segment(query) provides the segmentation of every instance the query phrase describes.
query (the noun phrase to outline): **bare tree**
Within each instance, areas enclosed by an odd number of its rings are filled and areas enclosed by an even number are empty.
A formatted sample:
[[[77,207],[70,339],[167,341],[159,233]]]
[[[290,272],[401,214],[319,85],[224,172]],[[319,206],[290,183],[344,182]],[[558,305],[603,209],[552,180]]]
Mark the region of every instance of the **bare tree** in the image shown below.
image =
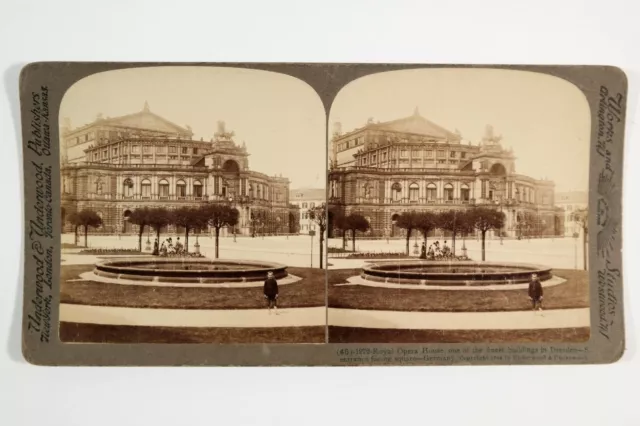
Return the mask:
[[[322,204],[311,209],[309,209],[309,217],[313,222],[317,224],[320,232],[318,236],[320,249],[319,252],[320,260],[319,264],[321,269],[323,268],[323,260],[324,238],[324,234],[326,230],[327,224],[327,208],[326,203],[322,203]]]

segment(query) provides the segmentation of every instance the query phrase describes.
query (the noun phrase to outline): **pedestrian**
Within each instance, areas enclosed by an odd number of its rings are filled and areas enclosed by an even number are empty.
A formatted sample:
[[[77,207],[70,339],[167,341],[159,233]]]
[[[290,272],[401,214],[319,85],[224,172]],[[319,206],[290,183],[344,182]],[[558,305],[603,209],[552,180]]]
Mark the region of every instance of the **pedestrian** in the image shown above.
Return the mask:
[[[154,244],[154,246],[153,250],[152,255],[157,256],[159,255],[159,251],[158,240],[156,237]]]
[[[264,283],[263,293],[265,298],[267,302],[268,310],[269,314],[271,314],[271,308],[274,308],[275,314],[278,315],[277,305],[278,293],[278,284],[276,280],[272,271],[268,271],[267,278]]]
[[[532,309],[536,311],[536,308],[542,312],[543,289],[541,284],[536,273],[531,274],[531,280],[529,284],[528,293],[532,303]]]
[[[420,260],[421,259],[426,259],[427,257],[426,245],[423,241],[421,248]]]

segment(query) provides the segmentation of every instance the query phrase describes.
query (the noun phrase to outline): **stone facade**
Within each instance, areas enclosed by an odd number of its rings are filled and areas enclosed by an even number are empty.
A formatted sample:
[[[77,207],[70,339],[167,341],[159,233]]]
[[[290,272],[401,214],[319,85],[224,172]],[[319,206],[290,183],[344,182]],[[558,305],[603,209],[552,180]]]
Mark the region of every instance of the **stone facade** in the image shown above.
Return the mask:
[[[235,233],[249,235],[255,229],[258,233],[281,234],[294,232],[297,210],[289,205],[289,180],[280,176],[268,176],[250,169],[246,146],[236,144],[233,139],[234,133],[226,130],[224,122],[218,122],[217,132],[210,141],[194,140],[190,127],[183,128],[151,112],[146,103],[141,112],[121,117],[104,119],[100,116],[91,124],[72,130],[69,120],[65,120],[61,155],[62,205],[66,214],[88,208],[96,211],[103,218],[103,226],[97,232],[113,234],[136,232],[135,226],[128,223],[127,218],[134,209],[145,206],[174,208],[182,206],[195,206],[205,203],[226,203],[238,209],[241,215]],[[70,225],[66,224],[66,231],[70,231]]]
[[[408,211],[423,211],[464,210],[478,206],[493,207],[505,213],[506,221],[502,234],[508,237],[526,234],[541,236],[564,235],[564,212],[554,205],[554,182],[546,180],[539,180],[517,173],[514,152],[502,148],[500,136],[495,135],[491,126],[487,126],[485,135],[478,145],[463,141],[459,132],[451,132],[424,118],[416,110],[412,116],[384,123],[375,123],[371,120],[363,127],[343,135],[339,122],[335,126],[330,148],[329,193],[329,204],[331,208],[343,210],[346,215],[356,211],[370,220],[372,236],[395,236],[402,233],[394,224],[398,214]]]
[[[565,236],[574,236],[574,234],[582,235],[583,231],[582,226],[573,219],[575,219],[574,215],[576,211],[588,208],[588,193],[585,191],[572,191],[568,192],[557,193],[555,198],[556,206],[564,210],[565,230]]]
[[[299,233],[303,234],[307,234],[311,231],[318,231],[316,223],[309,218],[309,210],[321,205],[326,202],[326,190],[323,188],[299,188],[290,190],[290,202],[299,208],[299,221],[300,225],[299,229]]]

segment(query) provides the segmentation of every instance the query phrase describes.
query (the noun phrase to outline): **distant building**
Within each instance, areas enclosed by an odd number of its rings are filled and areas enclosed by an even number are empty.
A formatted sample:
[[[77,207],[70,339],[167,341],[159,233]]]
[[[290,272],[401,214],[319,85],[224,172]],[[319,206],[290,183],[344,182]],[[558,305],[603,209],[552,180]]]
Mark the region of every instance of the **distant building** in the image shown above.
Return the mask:
[[[309,210],[326,202],[326,189],[322,188],[302,188],[290,190],[289,197],[290,203],[298,207],[299,209],[299,222],[300,226],[299,231],[302,234],[308,234],[309,231],[316,230],[317,226],[309,217]]]
[[[371,225],[372,236],[399,235],[405,232],[394,225],[399,214],[408,211],[423,211],[464,210],[479,206],[495,208],[505,213],[506,219],[502,233],[506,236],[528,235],[537,236],[564,235],[564,213],[554,205],[554,181],[539,180],[516,172],[516,159],[511,149],[504,149],[501,144],[501,136],[495,135],[491,126],[487,126],[485,135],[477,145],[464,141],[458,131],[452,132],[422,117],[416,109],[413,115],[384,123],[374,123],[371,119],[362,127],[343,134],[339,122],[335,126],[330,148],[329,203],[332,208],[342,210],[345,215],[356,212],[366,217]],[[331,236],[332,224],[328,223],[329,231]]]
[[[193,140],[193,133],[189,126],[181,127],[153,113],[146,102],[142,111],[115,118],[105,118],[100,115],[90,124],[73,129],[68,118],[63,121],[61,158],[62,206],[66,215],[84,209],[93,209],[103,218],[103,226],[97,231],[108,233],[133,233],[137,227],[128,222],[128,217],[134,209],[144,206],[174,208],[182,206],[195,206],[205,203],[225,203],[238,209],[241,215],[235,232],[242,234],[261,233],[290,233],[295,224],[291,217],[298,211],[289,207],[289,179],[279,176],[269,176],[249,169],[249,154],[244,143],[236,144],[233,139],[234,133],[227,130],[223,121],[217,122],[217,131],[209,141]],[[68,223],[65,230],[72,230]]]
[[[572,236],[576,233],[581,236],[582,228],[574,219],[574,213],[578,210],[583,209],[587,209],[588,205],[588,193],[585,191],[571,191],[567,192],[560,192],[556,193],[555,202],[557,207],[564,209],[565,232],[565,236]]]

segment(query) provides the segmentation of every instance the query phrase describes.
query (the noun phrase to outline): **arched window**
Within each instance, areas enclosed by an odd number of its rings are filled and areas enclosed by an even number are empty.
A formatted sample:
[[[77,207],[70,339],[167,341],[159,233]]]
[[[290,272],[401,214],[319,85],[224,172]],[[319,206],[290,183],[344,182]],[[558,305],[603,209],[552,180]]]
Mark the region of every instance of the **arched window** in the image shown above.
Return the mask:
[[[186,184],[183,180],[179,180],[176,184],[176,195],[179,197],[186,197]]]
[[[452,185],[450,184],[446,184],[444,187],[444,195],[445,201],[453,201],[454,197],[454,189]]]
[[[302,208],[305,208],[306,209],[308,205],[307,205],[306,201],[305,203],[302,203]]]
[[[392,192],[392,197],[393,201],[400,201],[402,197],[402,189],[401,185],[397,182],[393,184],[391,188]]]
[[[470,199],[470,190],[467,184],[462,184],[460,190],[460,198],[461,198],[463,202],[468,202]]]
[[[427,186],[427,201],[434,202],[436,201],[437,197],[437,188],[435,184],[430,182]]]
[[[97,211],[96,214],[97,214],[99,218],[100,216],[101,221],[103,221],[103,213],[101,211]],[[103,226],[103,222],[101,222],[100,226],[99,226],[95,229],[101,229]]]
[[[201,182],[196,180],[196,181],[193,182],[193,196],[197,198],[201,198],[203,195],[202,184]]]
[[[169,196],[169,183],[167,180],[163,179],[159,181],[158,186],[158,191],[159,197],[164,198],[168,198]]]
[[[134,185],[133,181],[129,178],[126,178],[123,182],[123,188],[122,192],[124,197],[132,197],[134,192]]]
[[[151,183],[148,179],[144,179],[141,183],[141,194],[142,198],[147,198],[147,199],[151,197]]]
[[[419,185],[415,182],[409,185],[409,198],[411,202],[417,202],[419,197]]]

